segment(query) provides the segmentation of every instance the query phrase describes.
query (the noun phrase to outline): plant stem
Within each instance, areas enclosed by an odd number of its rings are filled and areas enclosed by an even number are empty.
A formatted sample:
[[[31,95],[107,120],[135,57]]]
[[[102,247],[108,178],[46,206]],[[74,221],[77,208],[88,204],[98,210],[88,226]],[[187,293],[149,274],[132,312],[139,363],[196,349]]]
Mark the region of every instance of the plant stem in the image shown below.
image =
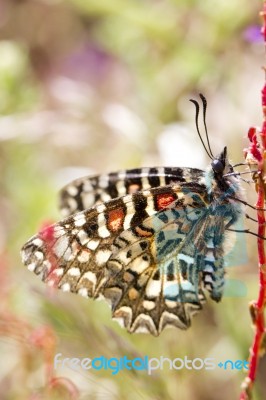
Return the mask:
[[[253,342],[250,350],[249,367],[248,374],[243,383],[242,387],[243,389],[240,396],[240,400],[247,400],[251,399],[252,389],[256,376],[259,359],[265,351],[263,348],[263,341],[266,333],[265,324],[264,312],[266,300],[266,263],[264,239],[265,235],[265,212],[263,209],[265,206],[265,195],[266,187],[265,183],[266,149],[266,82],[262,90],[262,100],[263,122],[261,130],[258,132],[251,127],[252,133],[249,137],[252,143],[249,148],[248,153],[249,158],[258,165],[258,171],[256,183],[256,189],[258,195],[256,205],[257,209],[258,229],[257,247],[258,251],[259,286],[258,298],[250,304],[250,312],[255,332]],[[263,11],[260,13],[263,18],[262,34],[264,39],[264,44],[266,47],[266,1],[264,0],[263,5]]]

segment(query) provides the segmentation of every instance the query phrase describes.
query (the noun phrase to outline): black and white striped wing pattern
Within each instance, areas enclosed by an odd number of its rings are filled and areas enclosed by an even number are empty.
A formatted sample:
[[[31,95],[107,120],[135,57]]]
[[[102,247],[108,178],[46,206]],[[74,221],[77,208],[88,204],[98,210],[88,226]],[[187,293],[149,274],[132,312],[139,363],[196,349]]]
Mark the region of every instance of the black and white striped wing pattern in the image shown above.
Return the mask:
[[[214,221],[212,209],[209,205],[205,185],[192,183],[180,183],[141,191],[111,200],[99,205],[72,215],[60,222],[45,229],[26,243],[22,250],[23,263],[32,271],[41,276],[42,280],[49,285],[87,297],[97,298],[104,297],[111,305],[113,318],[120,320],[129,332],[148,332],[156,336],[168,325],[186,329],[190,324],[190,316],[202,307],[204,299],[203,288],[207,288],[214,300],[219,301],[222,295],[224,280],[223,253],[222,249],[225,223],[224,218],[219,218]]]
[[[62,214],[65,217],[74,213],[88,209],[92,207],[96,204],[100,204],[112,199],[135,193],[139,191],[146,190],[157,187],[164,187],[174,183],[178,183],[198,181],[204,177],[205,172],[199,169],[191,168],[164,167],[152,168],[140,168],[99,175],[97,176],[79,178],[66,185],[60,192],[60,198],[59,203]]]

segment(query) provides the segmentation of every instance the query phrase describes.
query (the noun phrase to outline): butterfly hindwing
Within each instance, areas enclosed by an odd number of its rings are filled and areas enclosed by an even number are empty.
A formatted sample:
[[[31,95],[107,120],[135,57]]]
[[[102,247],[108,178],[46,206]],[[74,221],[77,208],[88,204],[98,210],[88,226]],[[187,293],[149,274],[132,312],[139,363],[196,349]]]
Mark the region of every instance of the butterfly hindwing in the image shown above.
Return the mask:
[[[183,206],[162,210],[155,215],[146,219],[143,223],[142,230],[154,230],[152,240],[147,239],[146,234],[136,237],[130,234],[133,232],[123,232],[117,240],[122,244],[117,251],[113,252],[107,264],[115,272],[102,288],[103,297],[110,296],[114,318],[122,320],[124,326],[131,332],[147,332],[158,335],[165,326],[172,325],[185,330],[190,324],[190,316],[202,308],[205,297],[203,291],[203,287],[207,288],[215,300],[220,300],[223,291],[224,279],[224,274],[222,254],[222,241],[214,250],[212,238],[213,224],[205,203],[196,202],[194,193],[194,202],[189,206]],[[219,220],[219,229],[224,232],[224,221]],[[138,246],[138,251],[131,251]],[[197,240],[198,246],[193,246]]]

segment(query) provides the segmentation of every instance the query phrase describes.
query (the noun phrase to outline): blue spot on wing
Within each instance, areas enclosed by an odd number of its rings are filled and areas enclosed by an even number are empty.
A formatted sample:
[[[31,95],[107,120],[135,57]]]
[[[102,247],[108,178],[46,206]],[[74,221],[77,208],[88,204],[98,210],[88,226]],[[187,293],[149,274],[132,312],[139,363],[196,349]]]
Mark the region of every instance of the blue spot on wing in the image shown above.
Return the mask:
[[[179,286],[177,284],[173,284],[165,287],[164,292],[164,297],[167,299],[172,300],[176,300],[179,294]]]

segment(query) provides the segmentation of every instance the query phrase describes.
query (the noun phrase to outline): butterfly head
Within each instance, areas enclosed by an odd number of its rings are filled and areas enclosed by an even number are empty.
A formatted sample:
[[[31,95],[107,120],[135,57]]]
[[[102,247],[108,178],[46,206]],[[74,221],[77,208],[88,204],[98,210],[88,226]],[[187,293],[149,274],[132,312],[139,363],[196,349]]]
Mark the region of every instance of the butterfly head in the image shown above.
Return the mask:
[[[223,151],[216,157],[213,158],[210,168],[207,170],[206,177],[207,188],[209,193],[216,193],[219,197],[221,193],[225,194],[229,190],[231,194],[233,193],[239,197],[241,197],[239,179],[238,173],[234,172],[234,170],[232,166],[229,162],[227,154],[227,148],[225,147]]]
[[[222,179],[225,174],[231,173],[233,172],[233,168],[229,163],[227,155],[227,147],[225,147],[223,151],[216,157],[213,160],[211,164],[212,170],[216,179]]]

